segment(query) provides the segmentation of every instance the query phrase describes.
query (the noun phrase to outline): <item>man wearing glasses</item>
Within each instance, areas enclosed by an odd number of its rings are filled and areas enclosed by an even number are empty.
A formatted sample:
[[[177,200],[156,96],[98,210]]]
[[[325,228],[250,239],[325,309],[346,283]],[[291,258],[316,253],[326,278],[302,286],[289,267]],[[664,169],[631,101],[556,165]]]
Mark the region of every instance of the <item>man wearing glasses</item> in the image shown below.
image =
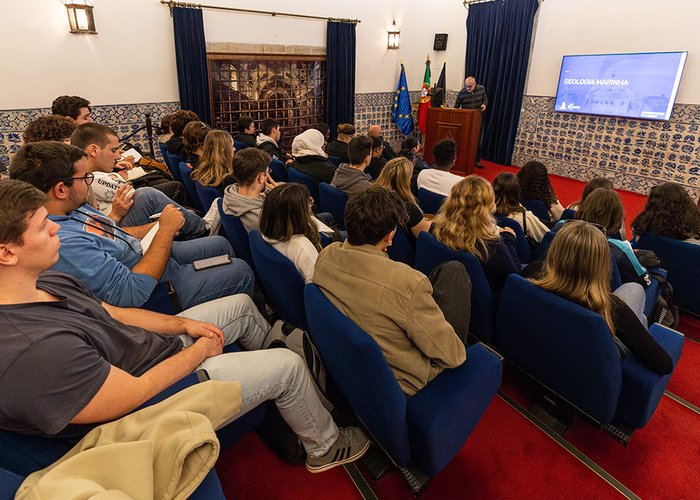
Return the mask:
[[[60,225],[61,248],[58,261],[52,268],[80,279],[99,298],[109,304],[124,307],[139,307],[147,301],[159,281],[170,281],[173,285],[181,306],[187,308],[220,297],[241,293],[252,294],[254,280],[252,272],[248,265],[240,259],[233,259],[227,264],[197,271],[192,267],[194,261],[221,255],[235,256],[228,241],[219,235],[187,241],[172,241],[185,224],[181,211],[173,205],[166,206],[157,223],[127,228],[117,226],[100,212],[85,204],[89,186],[95,177],[85,169],[85,152],[76,147],[57,142],[38,142],[24,145],[16,154],[10,165],[10,178],[28,182],[47,195],[46,207],[50,219]],[[150,245],[146,244],[147,233]]]
[[[468,76],[465,81],[465,86],[458,94],[454,107],[458,109],[480,109],[483,113],[487,108],[488,100],[484,86],[477,84],[476,79],[472,76]],[[476,168],[483,168],[480,162],[481,154],[481,145],[483,137],[483,119],[482,122],[482,127],[479,141],[479,145],[477,149],[477,159]]]

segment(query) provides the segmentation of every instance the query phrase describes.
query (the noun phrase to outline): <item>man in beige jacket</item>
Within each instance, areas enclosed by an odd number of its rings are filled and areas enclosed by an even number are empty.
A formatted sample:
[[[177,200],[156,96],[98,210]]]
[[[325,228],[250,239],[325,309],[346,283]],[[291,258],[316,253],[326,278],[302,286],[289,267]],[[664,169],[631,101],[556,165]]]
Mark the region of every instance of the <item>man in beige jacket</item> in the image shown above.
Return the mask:
[[[334,243],[321,252],[316,263],[313,280],[336,307],[376,340],[401,388],[411,397],[445,369],[460,366],[466,359],[465,347],[433,297],[433,288],[429,279],[421,273],[404,264],[390,260],[385,251],[391,244],[396,227],[405,212],[403,202],[393,193],[377,187],[351,197],[345,209],[345,221],[348,237],[345,243]],[[471,288],[466,270],[459,263],[449,263],[456,267],[449,272],[467,288],[459,299],[461,308],[468,324]]]

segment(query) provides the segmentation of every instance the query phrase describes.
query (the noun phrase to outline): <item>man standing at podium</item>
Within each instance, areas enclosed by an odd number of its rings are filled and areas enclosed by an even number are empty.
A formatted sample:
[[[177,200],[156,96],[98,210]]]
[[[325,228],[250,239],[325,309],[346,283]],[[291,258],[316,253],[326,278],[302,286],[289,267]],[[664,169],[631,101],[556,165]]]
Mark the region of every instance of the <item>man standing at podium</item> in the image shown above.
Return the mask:
[[[465,86],[458,94],[454,107],[458,109],[479,109],[483,112],[487,109],[488,100],[484,86],[478,84],[473,76],[468,76],[465,81]],[[483,168],[480,162],[481,154],[481,143],[483,131],[483,120],[482,123],[482,130],[480,135],[479,144],[477,151],[477,155],[476,168]]]

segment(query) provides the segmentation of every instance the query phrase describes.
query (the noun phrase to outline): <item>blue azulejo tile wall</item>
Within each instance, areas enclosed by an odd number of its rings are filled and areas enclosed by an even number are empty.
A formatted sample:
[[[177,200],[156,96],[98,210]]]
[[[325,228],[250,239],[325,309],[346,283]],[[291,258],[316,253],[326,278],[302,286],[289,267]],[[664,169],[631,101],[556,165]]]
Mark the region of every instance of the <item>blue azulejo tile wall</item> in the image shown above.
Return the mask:
[[[520,166],[531,160],[539,160],[546,164],[551,173],[586,181],[596,176],[603,176],[613,180],[617,188],[647,194],[650,188],[660,183],[670,181],[684,185],[696,199],[700,194],[700,105],[676,104],[669,122],[570,114],[554,112],[554,97],[525,96],[523,104],[512,164]]]
[[[150,113],[154,124],[158,124],[163,115],[174,112],[179,106],[179,102],[163,102],[159,103],[124,104],[92,106],[93,117],[96,122],[115,128],[120,137],[124,137],[145,125],[145,113]],[[9,158],[22,145],[23,132],[29,122],[42,115],[50,113],[50,108],[35,108],[31,109],[0,111],[0,162],[9,163]],[[148,142],[145,129],[132,136],[129,142],[140,146],[144,151],[148,151]],[[156,144],[155,151],[158,158],[160,153]]]

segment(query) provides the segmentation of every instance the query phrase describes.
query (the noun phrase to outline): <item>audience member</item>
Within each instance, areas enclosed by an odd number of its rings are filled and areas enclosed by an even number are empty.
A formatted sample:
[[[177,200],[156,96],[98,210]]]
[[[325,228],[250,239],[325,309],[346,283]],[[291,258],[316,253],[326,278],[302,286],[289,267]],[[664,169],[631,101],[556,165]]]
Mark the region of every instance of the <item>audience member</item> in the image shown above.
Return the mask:
[[[266,400],[274,400],[283,418],[300,439],[307,453],[306,466],[312,472],[320,472],[359,458],[369,448],[369,440],[359,428],[339,429],[316,395],[311,378],[301,358],[287,349],[261,350],[268,336],[273,332],[247,295],[236,295],[215,300],[172,316],[136,309],[126,309],[102,303],[78,281],[64,274],[45,271],[57,261],[59,250],[58,225],[47,217],[46,196],[25,182],[5,181],[0,184],[0,280],[15,284],[0,294],[0,329],[3,333],[3,348],[0,354],[0,392],[6,395],[0,403],[0,428],[14,432],[60,436],[79,429],[69,424],[97,424],[121,418],[195,369],[205,369],[212,380],[239,381],[242,402],[238,418]],[[238,341],[247,352],[222,354],[222,347]]]
[[[192,121],[198,121],[200,120],[197,114],[192,111],[186,110],[177,110],[172,116],[170,123],[170,130],[172,135],[166,143],[167,152],[178,155],[184,162],[187,155],[183,142],[182,135],[186,125]]]
[[[24,143],[47,141],[57,141],[66,143],[70,143],[70,137],[76,127],[75,122],[67,117],[59,115],[46,115],[41,116],[30,122],[24,132]]]
[[[326,148],[326,154],[339,158],[340,158],[341,162],[345,163],[349,162],[348,149],[348,144],[355,134],[355,128],[352,124],[346,123],[342,123],[337,126],[337,138],[327,143]]]
[[[574,202],[567,207],[567,209],[578,210],[580,206],[586,198],[594,189],[599,188],[614,189],[613,182],[609,179],[602,177],[595,177],[588,182],[584,188],[582,194],[581,199]]]
[[[372,141],[367,135],[361,135],[352,138],[348,145],[348,151],[349,163],[342,163],[336,170],[331,183],[335,187],[348,194],[351,194],[363,191],[371,187],[370,177],[365,172],[366,167],[368,166],[371,160],[372,146]]]
[[[546,166],[542,163],[537,161],[531,161],[527,163],[518,171],[517,175],[520,185],[522,200],[538,200],[544,203],[550,214],[551,221],[555,222],[559,220],[564,209],[560,203],[552,186],[549,178]]]
[[[395,193],[404,201],[407,214],[407,220],[401,222],[415,240],[421,232],[430,230],[431,222],[424,218],[422,211],[417,204],[414,196],[410,188],[410,183],[413,167],[410,161],[405,158],[398,157],[391,160],[386,164],[375,184]]]
[[[197,120],[188,123],[183,130],[182,135],[183,146],[186,153],[185,161],[195,168],[198,166],[199,160],[204,142],[206,136],[211,129],[208,125],[203,122]]]
[[[255,147],[257,138],[256,133],[256,129],[254,120],[251,116],[243,115],[238,118],[238,135],[236,136],[236,140],[245,145]]]
[[[300,171],[310,176],[318,183],[322,182],[331,183],[336,169],[335,165],[328,160],[326,154],[323,149],[324,139],[322,133],[315,129],[309,129],[295,137],[292,143],[292,154],[294,158],[294,162],[290,165]]]
[[[52,104],[52,114],[56,115],[65,116],[73,120],[76,126],[86,123],[94,122],[91,113],[90,103],[88,100],[78,96],[71,96],[65,95],[56,98]]]
[[[223,197],[224,191],[229,185],[235,184],[235,178],[233,175],[233,159],[235,151],[233,140],[230,134],[223,130],[214,129],[207,133],[203,144],[198,167],[191,173],[191,179],[203,185],[216,188]]]
[[[536,243],[540,243],[545,235],[550,229],[543,223],[535,215],[520,204],[520,189],[518,179],[515,174],[508,172],[502,172],[495,177],[492,185],[494,190],[496,207],[496,214],[507,217],[514,220],[519,223],[528,239]]]
[[[113,171],[120,161],[119,138],[114,130],[106,126],[95,123],[88,123],[76,128],[71,137],[71,144],[86,152],[85,164],[88,172],[92,173],[96,181],[91,186],[92,197],[90,204],[122,226],[137,226],[152,222],[151,216],[162,211],[168,204],[184,202],[185,198],[184,187],[178,182],[165,179],[151,187],[141,187],[135,190],[128,180],[128,171],[123,169],[117,173]],[[205,228],[202,219],[178,205],[186,220],[185,225],[180,233],[185,239],[201,235]]]
[[[372,143],[372,155],[370,163],[365,171],[375,180],[379,177],[381,172],[387,161],[387,160],[382,157],[383,143],[381,137],[371,137]]]
[[[327,142],[328,142],[330,133],[330,128],[326,123],[320,122],[315,125],[316,126],[311,127],[321,132],[324,138],[324,147]]]
[[[139,307],[147,301],[159,281],[171,281],[181,306],[187,308],[216,298],[243,292],[251,294],[253,287],[253,273],[247,265],[238,258],[218,267],[195,271],[192,262],[220,255],[234,255],[226,238],[214,236],[187,241],[172,241],[185,222],[182,212],[172,205],[165,206],[158,223],[135,227],[128,233],[114,224],[101,213],[84,203],[94,176],[86,170],[84,150],[57,142],[30,143],[19,149],[12,161],[10,168],[11,178],[28,182],[47,195],[45,206],[51,221],[58,223],[60,227],[61,248],[58,261],[52,268],[78,278],[100,299],[110,304],[125,307]],[[149,245],[145,237],[150,231],[152,238]]]
[[[314,272],[314,267],[321,247],[319,233],[313,218],[312,208],[313,200],[304,184],[287,183],[279,186],[269,192],[264,201],[260,221],[260,231],[264,239],[278,251],[292,262],[306,283],[310,283]]]
[[[402,142],[398,156],[400,156],[409,159],[413,165],[417,176],[423,169],[429,168],[423,159],[422,155],[420,154],[422,147],[416,138],[411,136],[406,138]]]
[[[379,138],[382,142],[383,149],[382,152],[382,158],[387,161],[397,157],[397,153],[396,153],[388,142],[383,140],[381,127],[376,124],[372,124],[367,129],[367,136],[374,138]]]
[[[644,289],[636,283],[624,284],[612,294],[610,290],[611,259],[604,234],[593,225],[580,221],[568,221],[554,238],[545,259],[543,276],[531,280],[535,285],[572,301],[601,315],[610,329],[611,334],[624,344],[647,368],[659,374],[669,374],[673,369],[673,363],[669,355],[653,338],[646,329],[646,319],[643,314],[645,299]]]
[[[631,227],[635,236],[641,236],[648,233],[652,233],[700,245],[700,209],[694,203],[687,191],[680,185],[668,182],[652,187],[645,208],[633,221]]]
[[[401,388],[409,396],[413,396],[445,369],[459,366],[465,362],[466,355],[464,344],[469,319],[471,286],[468,275],[461,264],[452,261],[432,274],[441,276],[433,286],[426,276],[404,264],[390,260],[385,252],[391,244],[396,227],[405,216],[403,203],[396,194],[378,187],[350,197],[345,212],[345,222],[349,239],[343,243],[333,243],[321,251],[317,259],[313,280],[332,303],[377,342]],[[446,318],[457,316],[461,322],[456,329]],[[460,313],[452,316],[447,312],[458,309]],[[462,331],[464,336],[461,340],[455,330]],[[434,297],[442,297],[439,306]]]
[[[158,134],[158,143],[165,145],[172,136],[173,135],[170,129],[170,123],[172,119],[173,114],[166,114],[161,117],[160,124],[156,128],[156,134]]]
[[[515,233],[509,228],[498,229],[493,216],[496,208],[494,191],[488,181],[475,175],[470,175],[454,185],[449,196],[438,213],[433,224],[433,233],[438,240],[452,249],[466,251],[479,259],[491,288],[494,293],[500,291],[509,275],[520,272],[520,264],[515,246]]]
[[[449,172],[455,165],[457,147],[456,142],[452,139],[445,139],[435,144],[433,148],[434,163],[432,168],[421,170],[417,177],[417,187],[445,196],[449,196],[452,187],[464,178]]]
[[[281,135],[280,124],[275,119],[268,118],[264,120],[263,119],[261,131],[257,137],[256,142],[256,146],[261,150],[269,154],[271,158],[287,163],[292,158],[289,158],[280,145]]]

